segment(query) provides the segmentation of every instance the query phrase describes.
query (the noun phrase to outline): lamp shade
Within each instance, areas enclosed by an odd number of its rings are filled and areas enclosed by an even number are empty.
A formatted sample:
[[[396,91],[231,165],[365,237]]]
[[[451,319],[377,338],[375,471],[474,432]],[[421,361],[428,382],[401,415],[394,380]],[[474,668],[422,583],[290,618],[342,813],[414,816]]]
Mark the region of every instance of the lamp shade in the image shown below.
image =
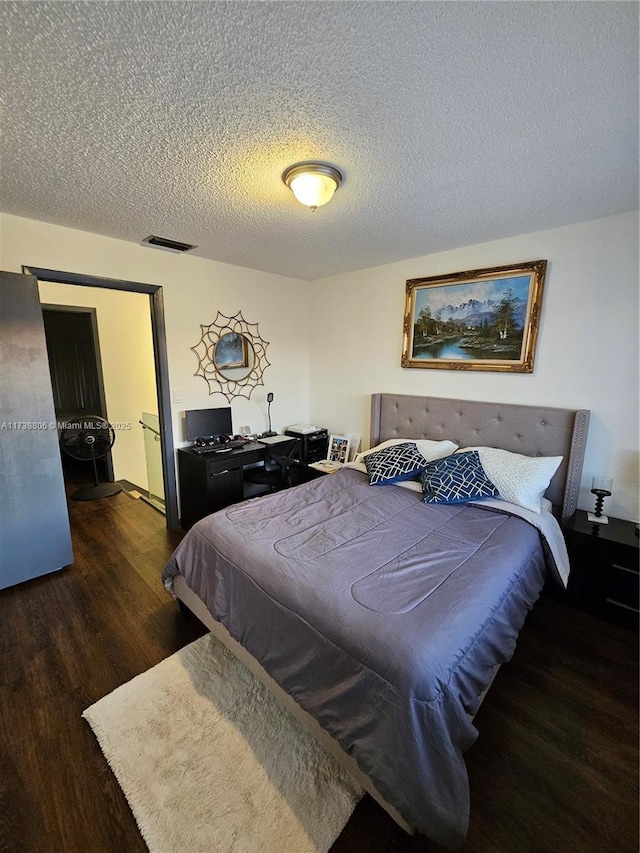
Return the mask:
[[[282,179],[291,190],[298,201],[313,211],[330,201],[342,180],[342,174],[334,167],[321,163],[306,163],[290,167],[283,173]]]

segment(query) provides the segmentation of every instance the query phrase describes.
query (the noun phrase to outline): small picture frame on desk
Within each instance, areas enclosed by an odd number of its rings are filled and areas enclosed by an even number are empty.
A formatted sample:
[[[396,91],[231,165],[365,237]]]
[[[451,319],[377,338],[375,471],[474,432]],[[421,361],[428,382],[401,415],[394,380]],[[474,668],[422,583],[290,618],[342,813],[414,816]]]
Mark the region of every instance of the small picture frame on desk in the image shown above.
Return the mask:
[[[347,434],[347,438],[348,438],[350,442],[348,458],[347,462],[353,462],[360,450],[362,438],[360,434]]]
[[[351,443],[349,436],[341,435],[329,435],[327,458],[329,462],[338,462],[343,464],[348,462]]]

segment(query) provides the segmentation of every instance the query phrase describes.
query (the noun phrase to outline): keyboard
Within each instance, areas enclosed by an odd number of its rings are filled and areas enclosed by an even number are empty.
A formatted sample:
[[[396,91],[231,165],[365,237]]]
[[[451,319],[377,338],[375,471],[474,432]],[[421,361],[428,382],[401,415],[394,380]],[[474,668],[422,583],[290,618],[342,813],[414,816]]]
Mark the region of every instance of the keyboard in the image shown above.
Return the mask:
[[[243,448],[248,442],[240,440],[231,440],[225,443],[219,442],[200,446],[195,444],[192,448],[193,452],[199,455],[214,453],[222,453]]]

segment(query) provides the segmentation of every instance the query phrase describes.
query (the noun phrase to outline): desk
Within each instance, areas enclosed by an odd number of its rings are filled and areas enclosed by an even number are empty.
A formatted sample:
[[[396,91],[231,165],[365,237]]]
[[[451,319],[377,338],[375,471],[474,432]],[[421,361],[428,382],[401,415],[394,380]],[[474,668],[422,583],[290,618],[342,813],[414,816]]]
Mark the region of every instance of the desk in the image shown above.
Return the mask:
[[[186,530],[202,517],[244,499],[244,487],[243,470],[246,466],[260,462],[264,459],[266,446],[257,442],[252,442],[239,449],[217,453],[197,454],[190,448],[178,448],[178,473],[181,508],[181,526]]]

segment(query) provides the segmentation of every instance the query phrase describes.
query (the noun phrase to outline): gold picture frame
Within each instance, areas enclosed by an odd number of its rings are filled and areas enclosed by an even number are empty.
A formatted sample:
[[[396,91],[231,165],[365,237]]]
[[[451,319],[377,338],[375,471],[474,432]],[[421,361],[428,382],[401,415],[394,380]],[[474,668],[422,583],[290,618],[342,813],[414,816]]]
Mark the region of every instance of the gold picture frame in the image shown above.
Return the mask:
[[[547,260],[407,280],[403,334],[402,367],[416,368],[532,373],[540,319]]]

